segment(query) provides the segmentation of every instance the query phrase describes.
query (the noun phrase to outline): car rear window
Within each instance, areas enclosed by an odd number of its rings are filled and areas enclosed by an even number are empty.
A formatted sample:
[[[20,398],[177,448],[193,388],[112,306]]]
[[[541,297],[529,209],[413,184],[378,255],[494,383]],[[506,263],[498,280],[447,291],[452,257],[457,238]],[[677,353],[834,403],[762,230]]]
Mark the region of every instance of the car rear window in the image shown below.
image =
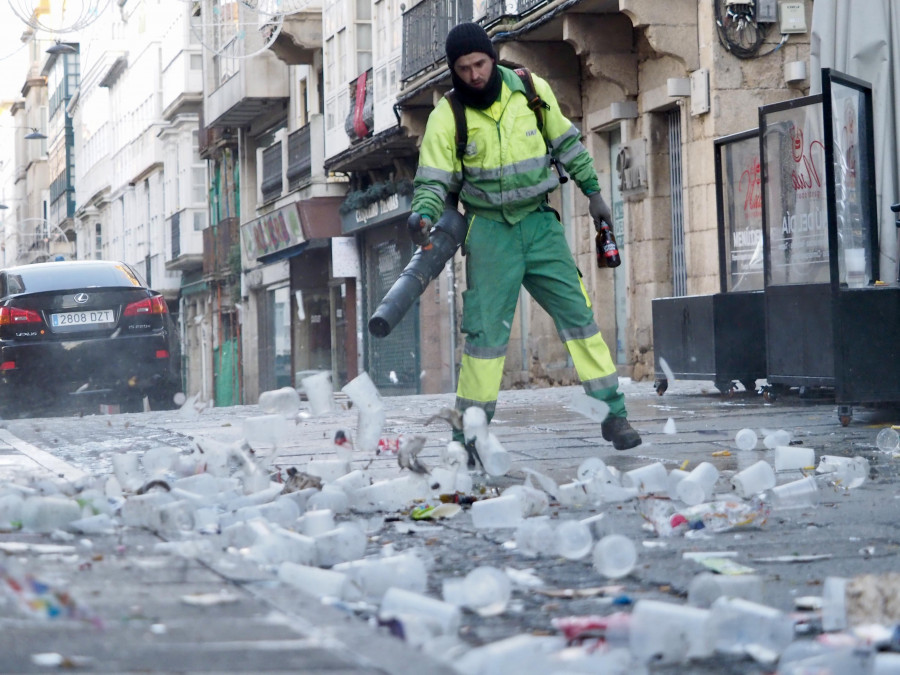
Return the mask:
[[[125,265],[93,264],[89,263],[79,264],[50,263],[45,265],[24,266],[7,270],[7,293],[12,294],[38,292],[65,289],[105,287],[141,287],[145,285],[135,272]]]

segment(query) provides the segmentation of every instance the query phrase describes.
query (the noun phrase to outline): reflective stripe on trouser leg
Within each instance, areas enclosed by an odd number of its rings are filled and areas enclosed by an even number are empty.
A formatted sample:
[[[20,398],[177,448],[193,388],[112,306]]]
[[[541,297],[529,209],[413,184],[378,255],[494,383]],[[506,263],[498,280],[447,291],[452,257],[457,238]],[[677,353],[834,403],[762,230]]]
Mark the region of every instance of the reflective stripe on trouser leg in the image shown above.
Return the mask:
[[[463,294],[463,317],[461,327],[466,339],[458,382],[456,408],[462,411],[473,405],[484,408],[489,422],[493,417],[503,372],[508,341],[524,272],[522,245],[518,227],[476,216],[471,218],[466,243],[467,248],[466,265],[467,287]]]
[[[524,236],[528,236],[530,245],[526,250],[526,273],[523,283],[528,291],[553,319],[560,337],[572,358],[575,368],[587,394],[608,404],[612,415],[622,417],[626,415],[624,397],[618,390],[617,371],[607,346],[595,323],[589,298],[566,241],[563,227],[551,213],[537,212],[520,223]]]

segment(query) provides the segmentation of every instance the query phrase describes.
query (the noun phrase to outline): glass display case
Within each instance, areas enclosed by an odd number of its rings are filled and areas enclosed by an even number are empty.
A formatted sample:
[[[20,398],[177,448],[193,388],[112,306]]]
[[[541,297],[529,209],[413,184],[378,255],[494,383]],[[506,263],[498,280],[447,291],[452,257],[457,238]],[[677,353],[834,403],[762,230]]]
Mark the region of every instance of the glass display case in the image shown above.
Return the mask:
[[[768,395],[769,399],[785,388],[833,388],[842,425],[850,423],[853,405],[900,400],[900,361],[897,357],[896,332],[900,326],[900,288],[879,280],[871,86],[866,83],[825,68],[822,94],[761,107],[759,132],[762,181],[764,283]]]
[[[679,379],[711,380],[723,394],[733,394],[739,381],[747,391],[755,391],[756,380],[766,376],[761,179],[759,133],[754,129],[718,139],[714,142],[718,236],[720,292],[715,294],[653,299],[652,305],[653,333],[657,377],[655,390],[662,395],[669,383],[659,360],[664,359],[673,375]]]

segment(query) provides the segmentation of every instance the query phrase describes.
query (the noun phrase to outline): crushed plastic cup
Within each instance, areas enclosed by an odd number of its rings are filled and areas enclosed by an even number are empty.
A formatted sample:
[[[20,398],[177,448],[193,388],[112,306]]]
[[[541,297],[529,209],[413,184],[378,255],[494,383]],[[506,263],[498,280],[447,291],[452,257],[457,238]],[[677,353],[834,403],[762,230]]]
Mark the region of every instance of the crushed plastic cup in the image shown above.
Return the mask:
[[[896,430],[891,427],[887,427],[880,430],[876,437],[876,445],[881,452],[892,454],[900,451],[900,435]]]
[[[361,599],[362,593],[353,581],[344,573],[332,570],[307,565],[303,565],[290,561],[283,561],[278,568],[278,576],[279,580],[315,597],[333,597],[348,601],[356,601]]]
[[[723,653],[742,654],[751,650],[756,650],[778,655],[790,645],[794,638],[794,620],[776,608],[741,598],[721,596],[711,604],[711,623],[714,628],[716,650]]]
[[[688,588],[688,604],[696,607],[709,608],[718,597],[722,596],[742,598],[757,603],[762,603],[763,597],[763,581],[761,576],[751,574],[731,575],[716,574],[708,572],[701,572],[692,579]]]
[[[784,510],[813,507],[819,502],[819,490],[815,478],[811,475],[798,480],[776,486],[770,490],[772,508],[776,510]]]
[[[789,446],[791,439],[791,433],[780,428],[779,430],[769,431],[765,434],[763,441],[764,445],[767,449],[774,449],[779,446]]]
[[[553,549],[557,555],[570,560],[578,560],[588,555],[593,547],[593,535],[589,526],[580,520],[564,520],[557,523],[553,541]]]
[[[480,500],[473,503],[470,510],[473,526],[477,529],[517,528],[523,518],[521,502],[515,494]]]
[[[744,451],[754,450],[757,446],[758,438],[756,432],[748,428],[743,428],[736,433],[735,442],[738,449]]]
[[[621,578],[631,573],[637,562],[637,550],[633,542],[626,536],[619,534],[611,534],[604,537],[594,545],[592,555],[594,568],[599,574],[611,579]]]
[[[555,536],[555,527],[548,516],[537,516],[522,520],[516,529],[515,538],[517,550],[524,555],[533,558],[549,551]]]
[[[281,388],[262,392],[259,396],[258,404],[261,411],[270,414],[276,414],[293,419],[297,414],[300,408],[300,397],[296,389],[292,387],[283,387]]]
[[[714,651],[714,632],[711,623],[710,610],[642,598],[636,603],[631,616],[629,635],[629,644],[632,655],[641,663],[666,664],[681,663],[690,659],[698,659],[710,656]]]
[[[811,468],[815,466],[815,451],[813,448],[801,446],[785,446],[776,446],[774,458],[774,467],[776,472],[795,471]]]
[[[764,460],[760,460],[731,477],[731,484],[736,493],[742,498],[746,499],[756,494],[763,492],[772,488],[776,485],[776,478],[774,470],[770,464]]]
[[[511,596],[511,582],[507,575],[498,568],[490,566],[480,566],[468,573],[463,581],[462,595],[464,599],[464,606],[482,616],[496,616],[505,611]]]
[[[663,494],[667,493],[668,487],[668,474],[664,465],[660,462],[655,462],[626,472],[622,477],[622,486],[628,488],[637,488],[638,492],[643,495],[652,494]]]
[[[617,479],[609,469],[603,460],[598,457],[589,457],[580,464],[576,471],[576,478],[580,481],[597,481],[605,483],[618,483]]]
[[[302,378],[301,382],[302,388],[306,395],[310,406],[311,413],[316,416],[327,414],[333,411],[334,407],[333,398],[333,383],[330,371],[322,371]]]
[[[719,470],[709,462],[701,462],[683,479],[678,482],[676,489],[677,498],[686,504],[693,506],[699,504],[712,498],[715,486],[719,476]]]
[[[847,457],[839,456],[823,455],[815,473],[828,482],[836,486],[851,489],[858,487],[866,481],[869,475],[870,468],[868,460],[861,456]]]

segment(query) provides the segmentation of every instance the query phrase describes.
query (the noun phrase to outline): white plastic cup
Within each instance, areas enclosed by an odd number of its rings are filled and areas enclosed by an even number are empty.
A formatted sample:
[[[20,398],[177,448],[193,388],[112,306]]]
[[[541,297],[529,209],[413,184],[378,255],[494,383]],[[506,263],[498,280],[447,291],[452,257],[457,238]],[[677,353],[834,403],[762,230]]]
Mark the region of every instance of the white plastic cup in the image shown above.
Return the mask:
[[[746,499],[753,495],[774,488],[777,482],[774,470],[770,464],[764,460],[759,461],[737,473],[731,479],[731,485],[740,497]]]
[[[774,464],[775,472],[792,471],[815,467],[815,450],[809,447],[784,445],[775,447]]]
[[[351,503],[354,509],[361,512],[386,511],[393,511],[403,509],[411,502],[417,499],[427,499],[431,497],[430,487],[425,477],[415,474],[411,474],[384,481],[380,481],[356,490],[352,496]]]
[[[511,595],[511,582],[507,575],[498,568],[490,566],[481,566],[474,569],[465,576],[463,594],[465,601],[464,606],[482,616],[495,616],[500,614],[506,609]]]
[[[177,500],[158,507],[152,515],[149,528],[156,532],[167,535],[184,534],[192,531],[195,526],[195,507],[186,500]]]
[[[310,406],[310,410],[313,415],[323,415],[332,412],[334,408],[333,399],[333,383],[330,371],[322,371],[305,377],[301,381],[303,390],[306,394]]]
[[[354,379],[343,386],[342,391],[347,394],[356,406],[361,409],[372,409],[382,407],[382,398],[377,388],[367,372],[363,371]]]
[[[763,443],[767,449],[774,449],[779,446],[788,446],[791,439],[791,433],[780,428],[779,430],[771,431],[764,436]]]
[[[364,555],[367,541],[366,533],[357,523],[348,521],[340,524],[330,531],[320,534],[315,537],[318,565],[324,567],[330,567],[338,563],[358,559]]]
[[[748,428],[743,428],[736,433],[735,442],[738,449],[744,451],[755,450],[758,440],[756,432]]]
[[[774,487],[771,491],[773,509],[782,510],[811,507],[817,505],[819,498],[819,489],[814,477],[808,476],[801,479]]]
[[[590,526],[579,520],[564,520],[558,522],[555,528],[553,547],[556,554],[570,560],[578,560],[588,555],[591,551],[594,542]]]
[[[154,512],[162,505],[175,501],[175,499],[170,493],[161,491],[152,491],[144,494],[129,496],[122,505],[120,509],[121,521],[123,525],[133,527],[150,527]]]
[[[461,613],[458,606],[421,594],[399,588],[393,587],[387,590],[383,597],[378,616],[383,619],[396,619],[402,622],[405,628],[416,625],[423,629],[413,641],[420,644],[431,638],[443,635],[456,635],[460,629]],[[411,635],[409,630],[407,636]]]
[[[427,572],[422,558],[413,551],[406,551],[402,553],[388,556],[362,558],[335,564],[332,569],[346,574],[362,591],[366,597],[379,601],[390,588],[394,587],[423,594],[427,586]]]
[[[607,578],[616,579],[626,576],[634,569],[638,558],[637,550],[633,542],[626,536],[619,534],[610,534],[598,541],[593,549],[593,566],[596,571]]]
[[[677,485],[691,473],[681,469],[673,469],[668,473],[667,484],[667,493],[670,498],[677,498]]]
[[[718,652],[733,654],[743,654],[750,648],[760,648],[767,652],[779,654],[794,640],[794,621],[778,609],[741,598],[721,596],[712,603],[711,610],[711,621],[715,634],[715,647]]]
[[[761,576],[748,574],[736,575],[725,575],[703,572],[696,575],[689,584],[688,591],[688,604],[696,607],[709,608],[715,600],[721,596],[736,597],[762,604],[763,596],[763,581]]]
[[[900,451],[900,434],[894,429],[889,426],[880,430],[876,437],[876,445],[881,452],[892,454]]]
[[[514,495],[520,500],[522,508],[522,517],[527,518],[540,515],[545,512],[549,507],[549,497],[544,491],[525,485],[514,485],[503,490],[502,495]]]
[[[314,597],[333,597],[348,601],[356,601],[361,599],[362,595],[358,587],[344,573],[312,566],[298,564],[291,561],[285,561],[278,566],[278,579]]]
[[[816,469],[816,473],[832,484],[849,489],[859,487],[867,480],[870,468],[868,460],[861,456],[849,457],[822,455],[819,465]]]
[[[23,501],[22,495],[11,493],[0,496],[0,528],[13,528],[13,523],[21,522]]]
[[[643,495],[650,494],[665,494],[668,489],[668,474],[664,465],[660,462],[655,462],[626,472],[622,478],[622,486],[627,488],[632,487],[637,488],[639,493]]]
[[[81,518],[81,508],[75,500],[61,496],[39,496],[35,495],[27,498],[22,505],[21,510],[22,528],[34,532],[47,533],[66,528],[70,523]]]
[[[169,446],[157,446],[144,452],[141,458],[141,465],[149,478],[160,477],[171,471],[176,458],[180,455],[180,449]]]
[[[113,472],[121,487],[127,492],[133,492],[142,486],[145,481],[145,477],[140,465],[141,455],[136,452],[113,454],[112,459]]]
[[[636,603],[631,616],[629,635],[629,644],[632,655],[641,663],[668,664],[684,662],[689,659],[706,658],[714,653],[714,634],[710,618],[710,611],[685,605],[645,599],[641,599]]]
[[[308,499],[307,504],[307,509],[327,509],[337,514],[345,513],[349,511],[350,501],[348,495],[340,488],[332,485],[326,484],[322,489]]]
[[[350,472],[350,462],[342,459],[311,459],[308,463],[306,469],[306,473],[321,478],[324,482],[329,483],[334,481]]]
[[[334,513],[329,509],[315,509],[308,510],[298,519],[298,528],[303,534],[313,537],[323,534],[334,529],[335,525]]]
[[[579,466],[576,472],[576,478],[580,481],[596,481],[604,483],[617,483],[618,481],[600,457],[590,457],[583,461]]]
[[[570,404],[573,410],[599,423],[604,422],[609,413],[609,406],[605,402],[583,393],[578,393],[573,396]]]
[[[341,388],[351,399],[358,410],[358,422],[355,443],[355,449],[366,452],[376,452],[386,418],[386,413],[381,396],[368,374],[364,371]]]
[[[316,560],[317,553],[315,540],[310,537],[274,525],[270,526],[263,525],[264,521],[260,520],[251,525],[258,525],[256,539],[252,545],[242,550],[243,554],[249,559],[263,565],[279,565],[288,561],[311,566]]]
[[[445,447],[441,449],[441,463],[449,467],[455,468],[458,467],[465,468],[468,460],[468,455],[463,444],[458,441],[450,441]]]
[[[558,485],[557,499],[562,506],[575,507],[586,506],[595,501],[600,501],[600,497],[590,494],[587,488],[589,484],[579,481],[574,481]]]
[[[338,487],[344,491],[348,496],[352,495],[355,491],[371,484],[371,480],[369,474],[363,470],[355,469],[328,482],[332,485]]]
[[[258,403],[260,410],[266,413],[283,415],[287,418],[294,418],[297,414],[300,408],[300,398],[298,392],[292,387],[285,387],[275,390],[265,391],[260,394]]]
[[[473,525],[476,529],[517,528],[523,518],[521,502],[516,495],[506,495],[499,497],[475,501],[470,510]]]
[[[828,632],[845,630],[848,626],[846,598],[846,592],[848,580],[842,577],[826,577],[823,587],[822,622],[823,630]]]
[[[476,440],[476,450],[486,473],[491,476],[498,477],[506,475],[512,467],[512,460],[510,455],[493,433],[488,432]]]
[[[691,506],[699,504],[712,498],[715,485],[719,476],[719,470],[709,462],[701,462],[682,480],[678,482],[676,492],[678,499]]]
[[[277,448],[283,444],[288,434],[287,421],[283,415],[272,414],[245,418],[242,422],[242,429],[243,437],[251,447],[255,450],[265,447],[270,448]]]
[[[519,552],[526,556],[534,558],[541,554],[549,551],[555,536],[554,526],[547,515],[522,519],[516,530],[515,537],[516,547]]]
[[[463,428],[464,436],[466,441],[476,440],[476,442],[488,432],[488,423],[486,413],[483,409],[477,406],[471,406],[463,412]]]

